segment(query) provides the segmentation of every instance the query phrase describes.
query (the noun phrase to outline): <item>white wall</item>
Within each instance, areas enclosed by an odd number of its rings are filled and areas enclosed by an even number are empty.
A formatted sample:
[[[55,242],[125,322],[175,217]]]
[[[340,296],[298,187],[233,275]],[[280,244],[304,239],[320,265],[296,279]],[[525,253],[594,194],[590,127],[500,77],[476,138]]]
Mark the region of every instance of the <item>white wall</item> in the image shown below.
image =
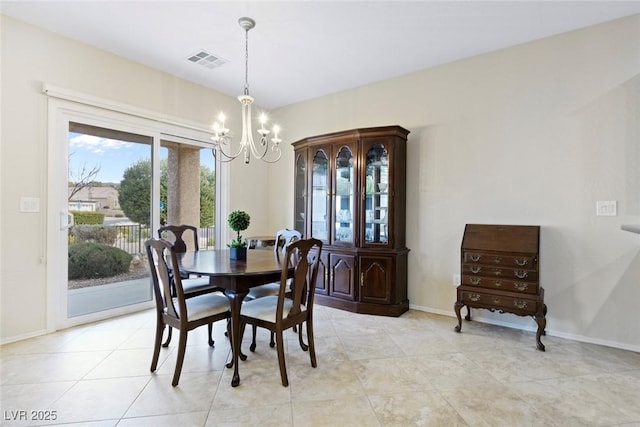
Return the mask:
[[[640,350],[637,307],[640,302],[640,235],[619,230],[622,224],[640,224],[640,16],[635,16],[507,49],[279,109],[288,136],[295,140],[313,135],[359,127],[397,124],[409,129],[407,176],[408,199],[409,297],[412,307],[452,315],[455,298],[452,275],[459,270],[461,236],[466,223],[541,224],[541,283],[546,292],[549,334]],[[476,310],[474,316],[533,330],[534,320]],[[293,208],[291,199],[286,207],[271,205],[271,222],[292,224]],[[596,200],[618,200],[618,217],[596,217]],[[291,170],[271,169],[271,182],[290,182],[285,192],[292,195]],[[285,161],[293,167],[292,153]]]
[[[0,343],[39,333],[46,329],[47,286],[57,286],[46,282],[46,258],[47,193],[47,150],[57,150],[47,139],[47,120],[46,97],[42,92],[43,83],[118,102],[208,127],[220,110],[224,110],[231,120],[239,120],[240,107],[235,97],[229,97],[105,52],[20,22],[1,15],[1,103],[0,180],[2,184],[0,214],[0,254]],[[230,184],[243,191],[231,193],[229,209],[245,209],[254,215],[248,233],[263,234],[267,229],[267,215],[258,215],[267,204],[268,194],[261,188],[255,188],[244,183],[266,181],[266,168],[246,167],[241,161],[232,165]],[[41,213],[19,213],[20,196],[40,197]]]

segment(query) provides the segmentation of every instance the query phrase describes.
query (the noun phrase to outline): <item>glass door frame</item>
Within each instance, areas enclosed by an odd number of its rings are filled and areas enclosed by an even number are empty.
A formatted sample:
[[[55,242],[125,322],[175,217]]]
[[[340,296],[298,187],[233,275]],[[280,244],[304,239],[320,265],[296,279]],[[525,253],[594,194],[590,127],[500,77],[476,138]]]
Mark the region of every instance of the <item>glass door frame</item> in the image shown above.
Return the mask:
[[[71,318],[67,318],[67,250],[68,244],[67,231],[69,224],[66,184],[68,180],[68,142],[69,122],[76,122],[153,137],[151,154],[153,182],[151,192],[152,201],[151,206],[159,207],[160,195],[160,150],[161,140],[169,140],[204,147],[211,133],[206,130],[196,128],[190,125],[181,126],[176,122],[154,120],[153,114],[138,110],[125,106],[116,109],[104,107],[98,99],[90,102],[76,102],[77,95],[67,92],[53,96],[45,90],[48,95],[48,124],[47,205],[47,253],[46,257],[47,315],[47,332],[53,331],[106,318],[151,308],[155,305],[152,293],[150,300],[146,302]],[[224,187],[218,184],[229,174],[228,168],[216,164],[216,224],[220,224],[221,210],[227,205],[228,193]],[[158,229],[160,222],[160,210],[152,207],[151,229]],[[216,246],[220,240],[220,227],[216,227]]]

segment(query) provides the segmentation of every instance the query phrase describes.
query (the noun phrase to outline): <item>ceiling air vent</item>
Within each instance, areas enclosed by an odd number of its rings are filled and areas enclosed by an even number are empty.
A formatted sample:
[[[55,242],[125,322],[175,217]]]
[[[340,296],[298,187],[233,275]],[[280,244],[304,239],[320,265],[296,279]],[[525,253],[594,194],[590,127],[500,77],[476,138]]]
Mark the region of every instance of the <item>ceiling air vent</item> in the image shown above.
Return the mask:
[[[187,60],[194,63],[199,64],[207,68],[212,69],[216,68],[226,63],[227,61],[223,59],[209,53],[203,50],[201,50],[188,57],[187,56]]]

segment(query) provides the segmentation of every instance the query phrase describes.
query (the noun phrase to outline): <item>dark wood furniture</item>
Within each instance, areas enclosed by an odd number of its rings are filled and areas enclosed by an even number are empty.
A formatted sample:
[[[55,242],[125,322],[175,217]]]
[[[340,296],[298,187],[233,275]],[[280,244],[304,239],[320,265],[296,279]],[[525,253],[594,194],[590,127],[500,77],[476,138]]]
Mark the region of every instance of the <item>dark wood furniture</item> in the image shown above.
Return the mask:
[[[305,351],[309,351],[311,366],[315,368],[317,364],[315,350],[313,328],[313,310],[315,290],[315,282],[318,272],[319,261],[322,253],[322,242],[317,239],[305,239],[294,241],[286,247],[283,257],[283,265],[291,265],[295,266],[293,278],[289,279],[289,272],[283,268],[279,283],[279,290],[277,295],[268,296],[249,301],[243,305],[241,313],[242,331],[246,324],[270,330],[276,337],[277,351],[282,385],[286,387],[288,383],[284,351],[284,342],[283,331],[295,327],[299,329],[298,337],[300,347]],[[308,345],[303,342],[302,335],[302,323],[306,323]],[[252,352],[256,345],[252,345]]]
[[[185,272],[204,275],[211,277],[219,287],[224,289],[224,293],[229,300],[231,316],[232,361],[227,364],[228,368],[234,367],[234,373],[231,385],[235,388],[240,382],[238,367],[238,358],[246,359],[240,350],[240,310],[244,299],[251,288],[267,283],[280,280],[283,266],[280,258],[271,251],[261,250],[247,250],[247,260],[230,260],[229,249],[205,250],[176,254],[179,270]],[[289,274],[293,273],[293,267],[289,267]]]
[[[311,137],[295,142],[294,205],[295,228],[306,238],[317,238],[324,244],[316,288],[316,303],[360,313],[397,316],[408,310],[407,285],[408,250],[405,239],[406,218],[406,142],[409,131],[398,126],[363,128]]]
[[[145,242],[145,246],[151,274],[156,304],[156,330],[153,355],[150,371],[155,372],[157,365],[162,339],[165,327],[175,328],[180,331],[178,350],[172,383],[174,387],[178,384],[183,364],[188,332],[203,325],[208,325],[209,345],[213,347],[212,332],[212,323],[218,321],[230,318],[229,300],[219,293],[212,293],[186,298],[183,288],[180,274],[176,274],[172,282],[169,278],[170,271],[177,271],[178,267],[175,248],[172,243],[162,239],[150,239]],[[167,257],[171,266],[171,270],[166,263]]]
[[[539,226],[466,224],[461,247],[461,284],[457,289],[457,300],[454,306],[458,322],[455,328],[456,332],[461,332],[461,308],[467,305],[467,314],[464,320],[471,320],[471,308],[482,308],[502,313],[506,312],[522,316],[532,316],[537,323],[536,343],[539,350],[544,352],[545,348],[540,339],[545,332],[547,307],[544,303],[544,290],[539,283]]]
[[[173,250],[177,253],[182,253],[188,250],[195,251],[199,251],[198,231],[195,226],[187,225],[167,225],[159,228],[157,232],[159,238],[169,241],[173,246]],[[221,291],[209,277],[200,277],[181,272],[181,283],[185,298],[189,298],[209,293]],[[166,340],[163,344],[163,347],[168,347],[172,337],[172,327],[169,326]],[[175,289],[172,283],[172,295],[175,296]],[[172,272],[171,270],[169,279],[173,280]],[[210,344],[213,340],[210,336]]]
[[[301,239],[301,234],[298,230],[282,229],[277,231],[275,237],[271,238],[273,249],[275,255],[284,257],[286,254],[286,246],[293,241]],[[279,281],[252,288],[246,298],[251,300],[273,295],[278,295],[280,287],[280,283]],[[256,347],[256,327],[254,324],[253,329],[252,342],[250,350],[254,351]],[[274,334],[272,330],[271,334],[270,345],[272,349],[275,345]]]

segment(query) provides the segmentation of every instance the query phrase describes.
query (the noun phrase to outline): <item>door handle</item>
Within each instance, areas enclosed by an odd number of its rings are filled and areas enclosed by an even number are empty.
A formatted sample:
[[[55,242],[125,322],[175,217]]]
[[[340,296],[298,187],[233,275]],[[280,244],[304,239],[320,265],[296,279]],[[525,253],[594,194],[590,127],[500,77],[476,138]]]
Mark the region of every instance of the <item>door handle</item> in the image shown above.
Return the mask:
[[[75,220],[74,215],[70,212],[65,212],[61,211],[60,214],[60,230],[65,230],[69,229],[75,225]]]

